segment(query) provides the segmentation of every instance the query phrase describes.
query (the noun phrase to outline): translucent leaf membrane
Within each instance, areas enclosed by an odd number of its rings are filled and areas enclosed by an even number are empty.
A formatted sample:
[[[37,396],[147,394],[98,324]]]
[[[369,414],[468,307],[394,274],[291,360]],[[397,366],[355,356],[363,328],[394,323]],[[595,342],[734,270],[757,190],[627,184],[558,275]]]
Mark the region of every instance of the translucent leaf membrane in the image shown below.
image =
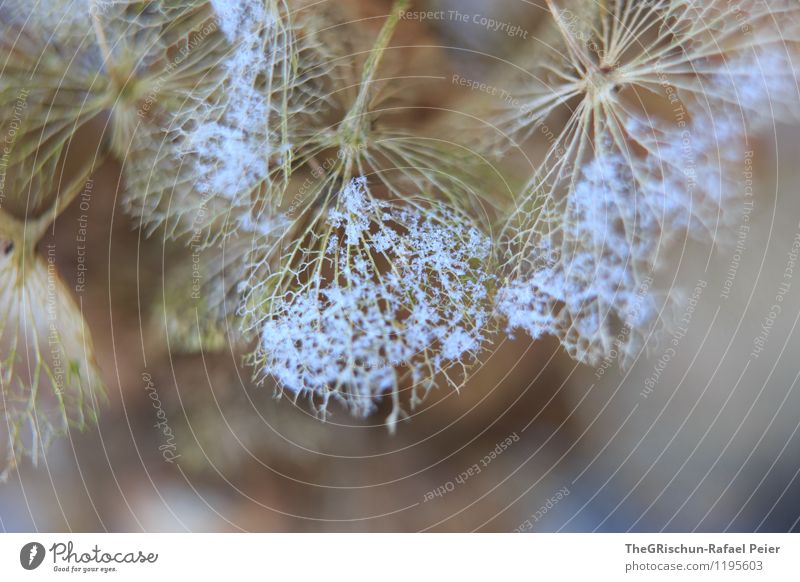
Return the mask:
[[[0,474],[3,478],[26,456],[36,463],[54,438],[65,435],[72,429],[82,430],[96,422],[98,401],[103,392],[101,379],[95,363],[92,342],[81,313],[55,270],[55,249],[51,246],[44,246],[44,255],[38,255],[33,251],[39,232],[36,226],[26,226],[2,214],[0,218],[0,359],[0,403],[2,432],[0,438],[4,452],[4,463]]]
[[[621,155],[609,153],[597,157],[585,167],[566,207],[547,205],[541,207],[534,227],[525,231],[525,247],[531,249],[515,267],[514,275],[498,295],[498,309],[507,320],[509,331],[522,328],[534,338],[549,334],[559,337],[569,354],[580,361],[595,363],[611,354],[624,365],[633,360],[664,317],[662,311],[670,312],[667,296],[660,297],[654,286],[658,257],[684,223],[691,220],[691,200],[672,200],[656,189],[670,187],[670,183],[652,183],[652,192],[637,192],[628,187],[634,180],[629,162]]]
[[[237,328],[226,325],[238,310],[237,293],[238,282],[244,279],[246,266],[242,264],[246,249],[239,249],[237,244],[225,244],[226,253],[216,248],[207,249],[193,248],[189,257],[182,256],[183,268],[171,268],[165,284],[163,299],[155,314],[158,326],[165,329],[171,352],[199,353],[217,351],[236,341]],[[228,253],[237,253],[233,257]],[[230,331],[234,337],[229,336]]]
[[[306,114],[312,111],[310,103],[319,76],[324,75],[324,67],[316,58],[314,41],[292,17],[290,6],[282,0],[263,2],[238,0],[234,2],[212,3],[226,49],[210,70],[216,82],[189,92],[187,99],[166,118],[159,129],[137,134],[137,142],[126,164],[130,209],[151,231],[163,225],[169,237],[194,236],[199,230],[208,243],[216,242],[263,216],[268,222],[273,198],[279,198],[288,181],[291,171],[294,135]]]
[[[424,201],[382,202],[372,197],[363,178],[355,179],[341,192],[336,205],[310,225],[300,245],[292,243],[273,272],[261,272],[250,280],[243,316],[260,343],[252,359],[259,377],[273,376],[287,395],[310,398],[323,416],[331,400],[340,402],[359,417],[372,413],[383,394],[390,394],[395,408],[388,420],[390,428],[403,414],[402,400],[412,407],[422,401],[436,378],[443,378],[456,388],[463,382],[466,364],[473,362],[485,339],[484,334],[490,319],[491,243],[463,214]],[[408,395],[401,396],[403,386],[408,385]]]
[[[168,239],[196,240],[207,247],[218,242],[235,229],[237,217],[246,217],[254,213],[257,198],[255,193],[237,196],[233,200],[210,192],[202,192],[197,188],[198,174],[193,157],[179,154],[185,143],[180,131],[139,128],[134,138],[134,144],[124,163],[126,186],[125,208],[134,218],[137,225],[144,228],[148,237],[160,229]]]
[[[536,338],[543,333],[556,334],[574,358],[594,363],[613,352],[632,358],[663,313],[651,284],[672,244],[687,237],[714,242],[725,242],[737,192],[744,190],[736,183],[747,153],[748,132],[773,119],[777,111],[797,111],[796,50],[799,7],[796,3],[655,1],[564,4],[548,0],[553,28],[561,39],[538,44],[530,75],[518,85],[519,107],[500,116],[498,124],[521,141],[535,136],[546,143],[546,153],[505,230],[508,282],[497,298],[511,328],[523,328]]]
[[[181,255],[182,267],[169,269],[170,274],[165,283],[163,301],[156,313],[158,326],[164,327],[172,351],[188,353],[208,353],[228,348],[237,350],[251,338],[244,336],[240,327],[239,313],[246,290],[245,283],[254,272],[262,269],[258,264],[259,259],[272,253],[271,247],[277,245],[284,231],[286,223],[274,222],[270,227],[258,232],[243,233],[229,237],[218,245],[207,247],[199,241],[190,245],[188,254]]]
[[[274,214],[285,217],[289,224],[278,248],[284,256],[264,254],[257,264],[275,269],[277,265],[285,265],[287,257],[297,258],[306,254],[305,246],[319,239],[320,217],[338,207],[340,195],[356,177],[368,177],[387,199],[425,199],[434,205],[443,203],[473,216],[484,216],[483,194],[477,187],[478,181],[471,171],[474,161],[463,148],[440,139],[418,135],[400,127],[394,128],[390,119],[394,110],[401,110],[410,103],[397,99],[396,87],[386,80],[395,76],[391,71],[394,64],[388,50],[406,2],[395,2],[372,44],[364,48],[353,47],[353,54],[341,56],[338,60],[351,66],[339,65],[327,79],[330,93],[321,114],[308,119],[296,136],[292,169],[296,178],[284,192],[273,192]],[[337,72],[349,69],[359,72],[355,81],[343,86]],[[342,23],[334,21],[330,27],[338,30]]]
[[[103,54],[108,60],[106,66],[115,74],[120,72],[133,77],[147,76],[154,70],[163,70],[167,67],[162,62],[168,58],[167,53],[186,37],[188,30],[197,29],[199,24],[205,24],[212,15],[208,0],[159,0],[147,2],[132,0],[88,0],[88,16]],[[198,58],[187,52],[183,56],[193,59]]]

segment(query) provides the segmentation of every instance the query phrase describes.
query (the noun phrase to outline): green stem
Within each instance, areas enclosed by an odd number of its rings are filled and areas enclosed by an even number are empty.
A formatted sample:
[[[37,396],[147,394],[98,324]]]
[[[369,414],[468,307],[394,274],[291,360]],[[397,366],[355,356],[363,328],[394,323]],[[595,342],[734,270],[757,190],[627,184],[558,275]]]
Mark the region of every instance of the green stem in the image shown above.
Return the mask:
[[[342,123],[340,133],[342,144],[357,149],[365,140],[364,124],[368,122],[367,115],[369,101],[372,94],[372,85],[385,52],[393,36],[402,15],[409,6],[409,0],[396,0],[389,15],[380,32],[364,66],[359,91],[353,104]]]

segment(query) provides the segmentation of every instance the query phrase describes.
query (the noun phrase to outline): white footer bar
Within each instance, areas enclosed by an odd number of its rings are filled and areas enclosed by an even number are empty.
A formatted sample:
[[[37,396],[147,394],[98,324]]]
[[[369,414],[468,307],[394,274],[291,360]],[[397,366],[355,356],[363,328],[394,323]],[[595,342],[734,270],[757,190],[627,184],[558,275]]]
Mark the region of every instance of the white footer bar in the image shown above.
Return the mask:
[[[0,580],[105,580],[114,581],[169,580],[171,576],[212,580],[224,576],[232,582],[248,579],[289,580],[412,582],[427,580],[625,580],[800,580],[800,536],[791,534],[455,534],[1,534],[0,539]]]

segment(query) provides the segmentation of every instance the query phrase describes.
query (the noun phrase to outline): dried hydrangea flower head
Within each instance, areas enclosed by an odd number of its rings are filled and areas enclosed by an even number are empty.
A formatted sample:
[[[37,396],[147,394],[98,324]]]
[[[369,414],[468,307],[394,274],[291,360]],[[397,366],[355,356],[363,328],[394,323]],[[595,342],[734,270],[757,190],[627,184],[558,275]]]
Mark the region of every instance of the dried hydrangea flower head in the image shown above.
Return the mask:
[[[208,246],[196,240],[190,244],[191,257],[181,255],[177,266],[167,266],[162,301],[155,311],[154,324],[165,332],[171,350],[180,353],[196,354],[222,351],[228,348],[236,350],[247,345],[252,338],[242,331],[239,312],[248,279],[269,271],[271,259],[277,254],[289,223],[280,217],[270,221],[262,220],[259,224],[261,231],[248,234],[231,234],[218,245]]]
[[[548,0],[551,32],[538,44],[530,75],[517,86],[515,106],[499,117],[498,126],[522,141],[538,134],[546,138],[547,150],[506,230],[510,282],[499,295],[499,307],[513,327],[522,327],[535,337],[547,332],[558,336],[574,358],[595,363],[613,348],[621,348],[627,358],[634,355],[660,315],[650,286],[672,241],[686,236],[711,241],[723,240],[736,187],[735,161],[744,160],[748,128],[764,122],[759,102],[797,110],[796,61],[798,4],[785,2],[765,3],[694,2],[675,0],[560,3]],[[777,29],[774,18],[783,19],[787,25]],[[789,65],[775,69],[776,61]]]
[[[195,246],[191,248],[191,259],[181,253],[178,265],[165,265],[163,270],[165,274],[163,298],[154,313],[153,324],[156,329],[163,329],[172,353],[202,354],[223,351],[227,346],[236,344],[239,338],[238,329],[232,319],[239,306],[240,282],[247,277],[248,259],[251,241],[237,237],[218,247],[203,248]]]
[[[292,172],[294,134],[313,107],[309,102],[314,98],[319,79],[328,70],[319,61],[314,38],[305,33],[306,22],[283,0],[268,1],[238,0],[231,2],[212,2],[216,24],[225,48],[207,72],[216,81],[200,85],[183,104],[163,118],[163,126],[138,132],[136,144],[126,162],[128,208],[151,233],[162,227],[166,238],[184,240],[192,249],[192,274],[181,268],[169,278],[159,318],[164,321],[171,344],[182,350],[219,349],[239,337],[235,320],[241,284],[249,275],[251,262],[264,259],[252,254],[269,248],[282,236],[286,221],[274,209],[274,200],[280,199]]]
[[[8,189],[9,193],[24,199],[31,212],[41,211],[47,205],[42,198],[50,194],[74,136],[86,134],[92,122],[104,123],[103,136],[115,154],[125,157],[138,126],[152,124],[159,111],[177,107],[205,77],[203,65],[221,45],[210,40],[192,51],[188,47],[196,36],[211,35],[210,13],[205,1],[176,2],[164,0],[144,3],[127,0],[92,0],[85,2],[59,2],[59,6],[71,15],[58,20],[48,10],[32,12],[30,4],[13,1],[0,7],[0,54],[5,66],[0,81],[0,108],[5,123],[17,118],[17,134],[10,158],[11,175],[15,178]],[[18,116],[14,110],[20,100],[24,101],[24,113]]]
[[[301,215],[305,209],[328,203],[336,198],[347,183],[358,176],[374,176],[393,197],[402,198],[407,193],[445,197],[450,205],[480,210],[480,200],[487,197],[476,188],[465,149],[451,142],[422,134],[394,123],[394,117],[407,110],[410,102],[402,97],[408,92],[410,75],[396,72],[399,65],[392,44],[403,14],[409,7],[409,0],[396,0],[369,50],[356,50],[354,55],[339,56],[337,69],[361,71],[356,79],[344,86],[341,79],[334,76],[322,103],[322,114],[310,120],[295,147],[295,173],[306,178],[291,198],[280,200],[279,205],[293,215]]]
[[[481,187],[470,152],[403,118],[414,105],[395,50],[408,0],[394,0],[379,30],[342,39],[338,11],[307,0],[54,0],[55,10],[38,13],[19,0],[8,0],[0,6],[0,132],[14,143],[0,182],[3,287],[3,394],[11,429],[10,460],[91,417],[98,381],[82,319],[47,263],[32,252],[46,218],[23,226],[9,216],[42,216],[67,167],[73,137],[105,123],[105,148],[124,162],[128,210],[148,232],[187,242],[194,255],[166,286],[162,316],[169,339],[186,352],[250,344],[257,379],[275,378],[282,393],[310,400],[323,417],[333,401],[364,417],[385,397],[393,402],[390,428],[440,379],[457,388],[486,341],[496,306],[510,329],[558,336],[574,358],[590,362],[616,352],[624,363],[636,356],[664,311],[653,281],[672,245],[688,237],[711,242],[723,238],[737,188],[731,167],[743,158],[750,130],[797,110],[796,57],[800,39],[796,1],[546,0],[550,18],[532,48],[527,76],[517,82],[508,109],[497,116],[497,127],[518,142],[544,136],[545,152],[500,237],[507,277],[499,290],[493,273],[495,242],[476,225],[484,204],[500,207],[491,189]],[[51,298],[62,318],[50,352],[43,350],[41,309]],[[93,170],[94,158],[74,173],[78,184]],[[46,213],[55,217],[72,198],[66,195]],[[53,360],[70,365],[60,384]]]
[[[403,197],[408,190],[427,196],[449,195],[451,203],[467,207],[476,198],[473,191],[468,192],[452,157],[440,151],[438,146],[407,132],[386,132],[377,124],[383,84],[378,73],[406,2],[396,2],[363,62],[345,54],[332,62],[350,62],[360,73],[352,93],[340,89],[340,64],[328,66],[315,48],[321,43],[305,16],[289,12],[285,4],[241,1],[219,7],[221,27],[230,39],[231,49],[221,66],[229,70],[218,96],[188,112],[185,120],[176,115],[174,139],[182,145],[180,162],[163,157],[149,171],[135,172],[139,179],[156,180],[155,186],[134,184],[133,195],[147,204],[139,208],[142,218],[154,226],[166,223],[169,236],[189,234],[202,245],[245,247],[250,240],[251,252],[227,255],[244,257],[251,280],[279,269],[287,257],[304,256],[308,231],[327,210],[336,206],[343,187],[361,173],[373,174],[394,197]],[[234,277],[227,285],[207,284],[207,288],[228,289],[224,295],[232,299],[238,286]],[[217,313],[212,319],[223,324]]]
[[[492,277],[485,269],[490,260],[492,242],[459,213],[421,201],[417,205],[378,201],[370,194],[364,178],[356,178],[343,189],[336,204],[309,231],[302,251],[293,245],[277,273],[251,281],[246,316],[261,338],[253,360],[260,374],[274,376],[285,393],[309,397],[323,415],[330,400],[339,401],[360,417],[370,414],[383,394],[391,394],[394,409],[387,422],[391,429],[402,415],[401,388],[406,378],[411,384],[408,400],[412,407],[422,400],[437,376],[457,387],[463,379],[463,366],[474,359],[484,340],[485,328],[490,320],[489,299]]]
[[[6,147],[3,152],[3,174],[2,191],[4,208],[11,208],[20,213],[39,213],[46,208],[62,163],[62,155],[75,131],[92,118],[95,112],[93,100],[89,99],[89,88],[95,86],[102,92],[103,80],[97,78],[99,60],[96,54],[85,48],[86,38],[90,34],[88,13],[82,24],[54,21],[52,15],[41,20],[30,14],[30,7],[25,3],[12,1],[0,5],[0,60],[2,67],[0,77],[0,134]],[[60,7],[70,11],[79,3],[63,2]]]
[[[286,0],[237,0],[229,2],[212,2],[218,31],[225,48],[209,66],[210,83],[197,79],[198,88],[151,132],[142,132],[133,154],[127,161],[129,208],[149,230],[164,226],[170,238],[201,235],[209,245],[239,230],[246,234],[258,231],[256,224],[263,215],[268,220],[274,209],[274,200],[280,199],[291,175],[295,137],[305,112],[312,110],[311,101],[318,98],[315,88],[327,69],[319,62],[314,38],[305,33],[305,23],[295,15]]]
[[[4,451],[3,463],[0,467],[0,480],[4,479],[26,454],[35,465],[54,437],[66,435],[71,428],[81,430],[96,422],[99,402],[103,395],[102,381],[95,362],[92,340],[80,310],[59,277],[55,267],[55,248],[49,244],[44,257],[35,250],[52,219],[72,197],[68,192],[52,213],[45,213],[39,219],[22,222],[0,210],[0,363],[0,405],[3,428],[0,435]]]

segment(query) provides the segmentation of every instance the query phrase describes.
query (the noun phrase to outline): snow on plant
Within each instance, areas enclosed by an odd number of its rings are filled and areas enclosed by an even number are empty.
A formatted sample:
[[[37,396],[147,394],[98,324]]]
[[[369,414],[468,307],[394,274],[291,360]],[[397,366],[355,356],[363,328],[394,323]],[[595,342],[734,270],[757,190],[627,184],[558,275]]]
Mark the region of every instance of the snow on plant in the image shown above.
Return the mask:
[[[329,71],[322,61],[317,41],[307,32],[308,19],[293,12],[285,0],[256,1],[236,0],[229,2],[212,2],[215,27],[223,40],[224,50],[203,61],[206,71],[190,77],[199,83],[163,119],[161,125],[150,131],[140,131],[127,163],[129,173],[128,206],[150,231],[165,226],[171,239],[202,234],[208,245],[238,231],[253,232],[261,218],[269,222],[283,196],[293,169],[294,143],[301,126],[307,123],[306,114],[315,109],[321,80]]]
[[[521,141],[539,132],[550,136],[547,152],[506,228],[509,283],[499,295],[498,306],[512,328],[522,327],[535,337],[547,332],[558,336],[572,356],[590,362],[606,356],[616,345],[620,330],[626,330],[623,354],[634,356],[659,314],[653,301],[636,300],[636,321],[630,321],[631,305],[662,265],[670,242],[685,236],[714,241],[724,240],[739,176],[733,163],[744,159],[749,129],[774,118],[774,111],[797,109],[797,89],[791,57],[799,40],[796,3],[741,3],[668,0],[558,3],[548,0],[552,21],[531,60],[530,75],[520,81],[515,94],[521,105],[498,115],[498,126]],[[544,263],[537,257],[545,247],[551,259]],[[775,17],[786,22],[779,30]]]
[[[457,387],[463,376],[448,371],[474,359],[483,344],[490,315],[488,298],[492,277],[486,270],[492,247],[491,241],[461,215],[444,208],[402,205],[373,199],[363,178],[356,178],[344,188],[335,207],[322,218],[312,237],[315,244],[298,256],[288,256],[280,271],[267,279],[254,281],[248,302],[254,326],[259,332],[259,347],[254,359],[262,374],[275,376],[284,392],[310,396],[324,414],[331,399],[340,401],[361,417],[370,414],[383,393],[390,393],[395,407],[387,422],[391,427],[402,416],[401,391],[403,380],[410,380],[410,404],[415,406],[440,374]]]
[[[224,78],[223,86],[219,96],[186,111],[194,122],[186,134],[178,155],[192,155],[197,178],[193,187],[202,195],[215,195],[235,204],[240,196],[248,196],[260,185],[269,190],[273,164],[280,167],[291,160],[286,124],[289,116],[289,92],[293,84],[292,33],[286,21],[286,6],[281,1],[238,0],[233,2],[212,2],[218,17],[220,26],[232,48],[221,62]]]
[[[336,16],[346,6],[289,0],[54,0],[50,11],[31,9],[30,3],[8,0],[0,5],[0,134],[9,147],[0,165],[1,374],[10,466],[25,452],[38,456],[50,438],[93,419],[99,380],[83,321],[52,267],[32,250],[46,226],[75,196],[61,188],[74,136],[105,124],[96,159],[76,165],[78,185],[108,153],[123,162],[127,210],[146,232],[188,243],[192,268],[168,273],[159,317],[177,350],[205,352],[231,345],[246,354],[258,381],[275,381],[281,393],[308,400],[324,417],[336,401],[360,416],[371,414],[385,397],[394,404],[387,423],[391,428],[439,382],[458,388],[490,338],[498,312],[508,330],[558,336],[571,356],[589,363],[616,351],[624,365],[635,358],[665,314],[670,295],[653,284],[674,245],[690,238],[707,243],[725,241],[741,185],[737,181],[752,131],[798,114],[797,50],[800,45],[800,7],[795,0],[647,0],[546,0],[550,18],[526,52],[526,75],[515,80],[509,107],[492,121],[517,144],[544,135],[547,148],[510,213],[481,176],[484,158],[395,114],[409,104],[406,77],[393,70],[404,56],[394,37],[410,1],[395,0],[375,38],[366,20]],[[43,327],[48,300],[59,315],[55,328]],[[486,236],[494,219],[503,227],[499,237]],[[501,275],[493,269],[497,254],[503,254]]]

